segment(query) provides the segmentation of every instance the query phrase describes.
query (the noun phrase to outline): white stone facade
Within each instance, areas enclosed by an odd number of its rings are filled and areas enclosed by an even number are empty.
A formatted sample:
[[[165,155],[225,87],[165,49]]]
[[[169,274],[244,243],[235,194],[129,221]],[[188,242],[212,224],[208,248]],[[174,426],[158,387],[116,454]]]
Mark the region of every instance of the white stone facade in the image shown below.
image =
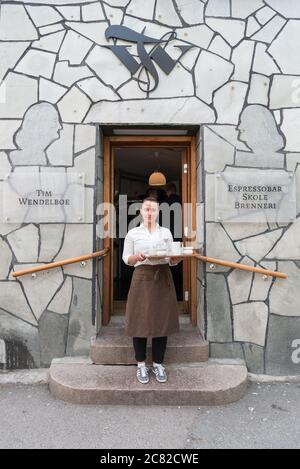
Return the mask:
[[[86,219],[76,224],[10,224],[2,220],[0,224],[0,330],[1,361],[5,355],[5,342],[9,337],[22,345],[23,355],[18,362],[32,366],[46,365],[57,355],[87,353],[90,335],[94,334],[95,294],[96,289],[95,266],[90,260],[85,266],[73,265],[38,277],[14,279],[11,274],[16,269],[95,251],[94,205],[100,201],[99,185],[102,161],[96,143],[99,127],[106,124],[181,125],[197,125],[201,129],[198,136],[197,203],[202,204],[205,221],[204,251],[207,255],[288,272],[289,280],[263,280],[259,275],[241,274],[219,266],[212,273],[207,265],[199,274],[198,283],[199,289],[198,300],[208,306],[201,313],[201,327],[211,343],[211,355],[226,356],[234,350],[237,356],[245,358],[250,371],[262,373],[300,374],[300,367],[292,362],[292,341],[300,337],[300,297],[297,292],[300,264],[300,218],[284,224],[269,224],[262,220],[247,224],[217,223],[214,219],[214,174],[228,167],[277,169],[295,172],[297,179],[297,218],[300,213],[299,165],[300,161],[300,8],[298,0],[163,0],[142,2],[138,0],[2,0],[0,10],[0,196],[5,175],[12,171],[62,167],[64,171],[85,173]],[[145,90],[145,76],[130,72],[107,46],[114,43],[104,37],[107,27],[120,24],[157,40],[171,31],[176,33],[176,48],[170,43],[165,50],[177,64],[168,75],[155,63],[158,85],[153,91]],[[140,60],[135,45],[122,38],[117,44],[127,46],[136,62]],[[57,335],[57,341],[52,340],[53,353],[43,349],[47,334]],[[258,122],[265,122],[263,137]],[[278,358],[278,350],[281,346],[285,356]],[[151,86],[154,79],[150,73]]]

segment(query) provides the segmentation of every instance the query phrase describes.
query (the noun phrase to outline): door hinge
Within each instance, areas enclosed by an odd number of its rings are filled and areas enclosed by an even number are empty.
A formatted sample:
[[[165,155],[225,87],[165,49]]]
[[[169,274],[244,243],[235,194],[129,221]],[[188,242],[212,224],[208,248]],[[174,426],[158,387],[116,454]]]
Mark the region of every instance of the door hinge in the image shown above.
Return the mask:
[[[183,172],[186,173],[188,172],[188,165],[189,164],[185,163],[183,165]]]
[[[184,293],[184,297],[186,302],[189,301],[189,291],[185,291]]]

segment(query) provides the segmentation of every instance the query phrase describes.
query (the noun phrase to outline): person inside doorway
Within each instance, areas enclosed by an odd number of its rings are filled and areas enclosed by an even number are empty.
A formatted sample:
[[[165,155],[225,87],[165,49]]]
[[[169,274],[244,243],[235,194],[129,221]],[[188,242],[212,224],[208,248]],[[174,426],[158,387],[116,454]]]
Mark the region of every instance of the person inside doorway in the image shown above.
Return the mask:
[[[170,266],[176,265],[183,260],[182,256],[148,259],[147,255],[159,242],[173,242],[172,232],[167,228],[160,226],[157,220],[159,213],[159,204],[156,198],[147,197],[143,200],[140,212],[143,219],[139,226],[129,230],[125,238],[122,258],[125,263],[135,268],[133,273],[126,303],[125,320],[125,334],[133,338],[133,344],[137,366],[137,380],[144,384],[149,383],[149,370],[146,364],[146,356],[147,338],[152,337],[152,353],[153,365],[152,370],[158,382],[167,382],[167,375],[163,362],[166,349],[168,336],[179,331],[179,313],[175,288]]]

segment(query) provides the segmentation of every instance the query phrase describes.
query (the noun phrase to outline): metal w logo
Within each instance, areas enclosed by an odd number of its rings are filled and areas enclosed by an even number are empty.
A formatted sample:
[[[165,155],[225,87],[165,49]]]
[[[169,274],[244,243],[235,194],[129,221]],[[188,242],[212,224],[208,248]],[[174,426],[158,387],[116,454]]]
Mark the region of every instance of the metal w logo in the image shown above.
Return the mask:
[[[115,25],[107,28],[105,34],[107,40],[112,38],[126,40],[130,42],[136,43],[140,63],[126,50],[131,46],[113,44],[115,45],[103,46],[110,49],[114,53],[133,75],[140,69],[137,79],[138,85],[142,91],[151,92],[157,88],[159,81],[159,76],[154,63],[155,62],[167,75],[171,73],[175,66],[184,54],[194,46],[188,45],[174,45],[182,52],[176,61],[164,50],[170,41],[176,39],[176,34],[173,30],[165,34],[159,39],[157,39],[144,35],[145,27],[141,34],[129,28],[124,26]],[[147,52],[145,48],[145,44],[154,44],[151,51]],[[145,72],[146,80],[141,78],[142,71]],[[153,78],[154,82],[151,87],[150,76]]]

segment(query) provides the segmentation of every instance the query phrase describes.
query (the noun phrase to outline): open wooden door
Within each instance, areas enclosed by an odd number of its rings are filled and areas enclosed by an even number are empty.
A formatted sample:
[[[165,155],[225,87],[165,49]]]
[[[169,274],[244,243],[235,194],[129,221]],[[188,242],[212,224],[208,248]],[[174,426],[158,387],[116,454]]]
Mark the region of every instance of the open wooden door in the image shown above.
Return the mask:
[[[182,182],[183,236],[183,242],[187,245],[191,244],[190,234],[196,231],[196,162],[195,137],[169,137],[124,136],[120,137],[104,137],[104,188],[103,199],[104,203],[114,204],[114,148],[126,147],[153,148],[163,147],[180,149],[182,157],[182,170],[181,174]],[[110,254],[103,259],[103,301],[102,324],[107,325],[113,312],[113,287],[114,283],[113,270],[114,243],[112,238],[108,237],[104,239],[104,247],[110,247]],[[183,293],[184,313],[188,314],[193,325],[196,325],[196,290],[197,286],[196,279],[196,260],[186,258],[183,262]],[[109,217],[110,223],[114,223],[113,216]],[[189,230],[187,227],[189,222]]]

